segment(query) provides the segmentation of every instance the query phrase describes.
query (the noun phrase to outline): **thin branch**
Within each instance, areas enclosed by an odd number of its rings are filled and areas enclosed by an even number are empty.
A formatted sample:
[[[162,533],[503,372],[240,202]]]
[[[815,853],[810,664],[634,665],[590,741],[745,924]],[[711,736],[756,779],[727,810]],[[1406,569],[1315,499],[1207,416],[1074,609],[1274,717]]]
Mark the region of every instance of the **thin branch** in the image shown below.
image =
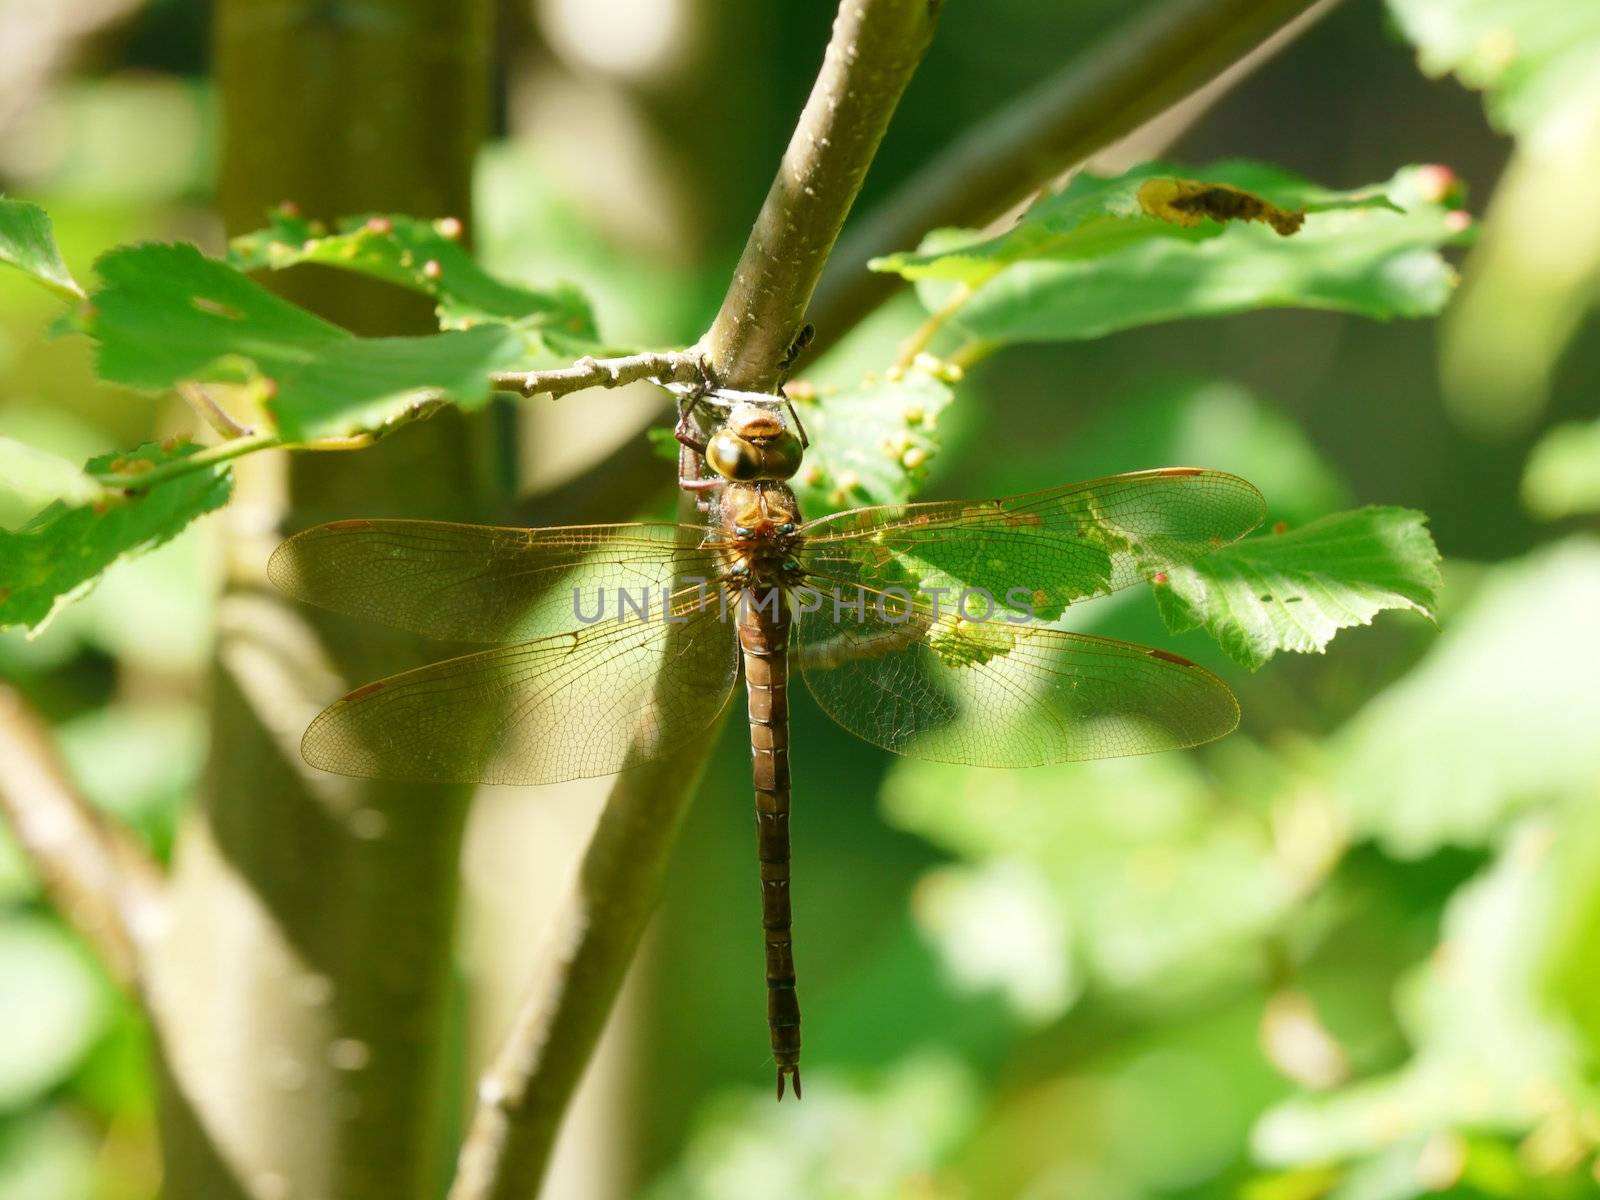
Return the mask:
[[[1098,41],[1059,72],[977,125],[897,188],[890,197],[847,231],[819,284],[810,316],[817,329],[815,352],[831,345],[903,284],[899,277],[866,270],[870,258],[914,247],[930,229],[954,225],[980,225],[1001,215],[1048,180],[1094,155],[1205,84],[1279,31],[1311,13],[1318,17],[1333,7],[1329,0],[1169,0]]]
[[[643,381],[662,383],[694,383],[706,381],[706,367],[700,352],[691,350],[672,352],[644,353],[612,358],[583,357],[571,366],[537,371],[495,373],[490,378],[495,387],[529,396],[544,394],[556,399],[576,391],[595,387],[612,388]]]
[[[21,848],[38,873],[46,893],[61,915],[89,942],[114,978],[129,989],[138,986],[141,942],[152,929],[163,886],[159,867],[130,835],[95,811],[76,793],[52,747],[47,729],[14,689],[0,683],[0,808],[9,820]]]
[[[254,433],[253,428],[237,421],[217,402],[205,385],[195,382],[180,382],[176,388],[178,393],[203,421],[222,437],[229,439],[248,436]]]
[[[479,1085],[479,1104],[466,1135],[449,1200],[520,1200],[534,1193],[545,1171],[563,1115],[603,1028],[639,940],[656,904],[672,846],[715,738],[716,726],[668,761],[640,765],[620,775],[584,858],[578,885],[556,922],[551,962],[523,1000],[509,1035]],[[757,391],[774,384],[825,261],[905,86],[931,39],[937,4],[927,0],[844,0],[817,80],[719,312],[704,341],[714,380],[726,386]],[[683,495],[679,513],[693,520],[692,501]]]
[[[801,328],[816,285],[900,97],[933,37],[939,0],[858,0],[841,4],[821,70],[739,262],[721,308],[704,341],[714,376],[727,386],[766,391],[778,380],[779,363]]]

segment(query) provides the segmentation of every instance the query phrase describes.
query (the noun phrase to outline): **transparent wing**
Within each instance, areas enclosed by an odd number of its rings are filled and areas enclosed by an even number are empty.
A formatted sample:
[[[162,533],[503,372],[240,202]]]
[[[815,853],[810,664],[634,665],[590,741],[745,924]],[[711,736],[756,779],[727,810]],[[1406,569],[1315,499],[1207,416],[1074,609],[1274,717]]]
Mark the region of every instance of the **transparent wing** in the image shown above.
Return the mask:
[[[636,524],[523,529],[411,520],[348,520],[317,526],[281,543],[268,564],[269,578],[288,595],[336,612],[438,638],[489,643],[539,638],[575,626],[574,609],[593,615],[604,601],[616,605],[619,589],[635,600],[647,590],[659,601],[667,588],[720,574],[717,550],[706,543],[709,531],[688,525]]]
[[[821,707],[839,724],[869,742],[896,753],[939,761],[991,767],[1017,767],[1146,753],[1194,746],[1223,736],[1237,725],[1240,709],[1225,683],[1201,667],[1167,652],[1032,624],[964,620],[949,611],[938,614],[885,593],[867,593],[858,610],[846,599],[835,607],[831,588],[821,587],[803,603],[794,650],[804,678]]]
[[[706,729],[728,701],[737,672],[736,640],[715,588],[687,587],[673,594],[668,621],[665,606],[652,609],[647,620],[614,618],[567,633],[445,661],[359,688],[320,713],[305,733],[301,751],[310,765],[339,774],[410,781],[542,784],[614,773],[634,763],[661,757]]]
[[[921,591],[947,589],[951,605],[963,589],[980,590],[997,604],[1050,621],[1072,600],[1114,591],[1194,559],[1249,532],[1264,518],[1264,499],[1249,482],[1226,473],[1196,468],[1170,468],[1103,478],[1001,499],[860,508],[812,521],[803,527],[802,562],[809,572],[869,588]]]

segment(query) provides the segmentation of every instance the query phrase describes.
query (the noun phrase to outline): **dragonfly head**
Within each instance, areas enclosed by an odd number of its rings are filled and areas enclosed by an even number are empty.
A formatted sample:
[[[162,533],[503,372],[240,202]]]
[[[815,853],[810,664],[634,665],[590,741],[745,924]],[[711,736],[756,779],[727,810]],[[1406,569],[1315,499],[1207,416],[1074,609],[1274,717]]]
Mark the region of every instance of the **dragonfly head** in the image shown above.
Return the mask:
[[[800,438],[789,429],[780,412],[773,407],[741,402],[733,408],[724,426],[709,440],[704,459],[723,478],[736,482],[789,479],[797,472],[801,463],[803,448]]]

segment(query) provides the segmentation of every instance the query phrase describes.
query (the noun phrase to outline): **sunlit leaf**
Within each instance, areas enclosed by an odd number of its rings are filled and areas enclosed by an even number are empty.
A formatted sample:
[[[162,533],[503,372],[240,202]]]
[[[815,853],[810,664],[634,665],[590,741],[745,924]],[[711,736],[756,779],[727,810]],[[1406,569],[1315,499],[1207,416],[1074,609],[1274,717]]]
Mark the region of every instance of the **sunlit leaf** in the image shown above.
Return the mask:
[[[460,243],[461,227],[458,220],[427,221],[400,215],[357,216],[341,220],[334,232],[281,208],[272,212],[266,229],[232,239],[228,261],[242,270],[280,269],[304,262],[359,272],[434,297],[442,328],[464,329],[487,321],[512,325],[528,337],[530,357],[549,354],[568,356],[595,351],[598,338],[589,304],[577,289],[564,283],[542,291],[507,283],[485,272]]]
[[[918,760],[896,760],[883,791],[884,812],[892,824],[920,835],[946,851],[981,867],[1016,864],[1044,884],[1071,939],[1056,949],[1074,962],[1034,967],[1035,974],[993,974],[992,982],[1012,993],[1042,994],[1057,976],[1068,981],[1081,973],[1090,984],[1124,991],[1147,988],[1165,1003],[1192,996],[1239,971],[1238,949],[1259,939],[1288,909],[1294,892],[1291,877],[1274,858],[1259,821],[1246,808],[1224,806],[1193,759],[1175,755],[1095,761],[1024,772],[999,772],[946,766]],[[952,944],[953,930],[936,937],[949,969],[959,976],[966,951]],[[928,932],[937,934],[937,913],[923,909],[918,918]],[[980,936],[1002,943],[1012,935],[1000,924]],[[970,953],[1003,954],[999,945]]]
[[[1256,222],[1284,238],[1297,233],[1307,213],[1394,206],[1380,187],[1341,192],[1328,190],[1275,168],[1251,162],[1224,162],[1202,167],[1180,168],[1158,163],[1145,164],[1112,179],[1081,172],[1063,190],[1037,201],[1008,230],[991,238],[972,240],[957,231],[943,231],[935,247],[875,259],[871,266],[912,280],[935,279],[978,284],[1007,264],[1033,260],[1063,261],[1100,258],[1154,237],[1193,242],[1219,237],[1230,224]]]
[[[147,389],[165,389],[185,380],[254,384],[285,439],[304,441],[381,428],[428,399],[443,395],[466,409],[483,405],[490,395],[489,372],[514,366],[523,358],[522,337],[507,326],[495,324],[423,337],[358,338],[274,295],[226,263],[207,258],[191,245],[147,244],[110,252],[96,264],[105,285],[94,294],[85,330],[99,341],[99,371],[105,379]]]
[[[61,606],[86,590],[108,566],[120,559],[162,544],[199,516],[223,505],[231,494],[232,478],[225,468],[209,467],[169,480],[140,493],[87,505],[54,502],[17,531],[0,530],[0,626],[21,624],[36,628]],[[92,473],[133,472],[142,464],[160,465],[193,454],[198,447],[188,443],[167,447],[148,444],[122,455],[106,455],[89,461],[85,469]]]
[[[0,1111],[12,1109],[60,1083],[71,1073],[99,1031],[105,1015],[103,986],[81,951],[57,924],[42,918],[13,915],[0,922],[0,1012],[6,1015],[0,1023]]]
[[[0,1200],[89,1200],[96,1195],[96,1157],[102,1147],[83,1122],[63,1111],[54,1111],[28,1115],[0,1124]]]
[[[811,441],[795,485],[802,512],[812,517],[863,505],[903,503],[914,495],[926,473],[926,465],[939,449],[937,428],[940,415],[953,398],[948,384],[918,369],[895,379],[872,378],[854,388],[801,394],[795,405]]]
[[[104,497],[104,490],[76,466],[55,455],[11,438],[0,437],[0,489],[16,497],[31,510],[57,500],[70,505],[91,504]]]
[[[1388,0],[1399,30],[1416,45],[1421,68],[1430,75],[1452,74],[1466,87],[1482,90],[1491,121],[1518,140],[1489,207],[1482,239],[1466,267],[1468,285],[1448,316],[1442,343],[1441,368],[1447,401],[1465,424],[1489,435],[1504,435],[1525,427],[1543,407],[1556,364],[1594,302],[1596,269],[1600,269],[1600,219],[1592,199],[1593,180],[1600,169],[1600,4],[1556,0]]]
[[[889,1197],[905,1195],[907,1181],[924,1181],[929,1187],[972,1129],[979,1112],[977,1082],[961,1064],[941,1055],[926,1054],[907,1060],[876,1077],[854,1079],[807,1071],[805,1086],[805,1119],[797,1123],[771,1102],[770,1092],[725,1098],[702,1113],[677,1166],[644,1193],[646,1200],[744,1200],[759,1194],[795,1197]]]
[[[66,721],[55,729],[57,744],[74,784],[85,799],[163,845],[176,823],[177,815],[194,794],[203,764],[206,739],[201,712],[194,708],[169,704],[109,705]]]
[[[1404,608],[1431,616],[1439,585],[1439,556],[1420,513],[1405,509],[1371,507],[1322,518],[1298,529],[1255,537],[1220,549],[1157,580],[1154,588],[1165,622],[1174,633],[1203,626],[1235,660],[1255,670],[1279,651],[1321,652],[1339,629],[1368,624],[1379,611]]]
[[[1571,1031],[1551,1014],[1541,995],[1550,945],[1548,933],[1562,890],[1558,872],[1551,869],[1556,832],[1548,822],[1530,822],[1519,830],[1491,870],[1461,889],[1446,911],[1440,949],[1408,979],[1399,998],[1401,1019],[1415,1049],[1411,1060],[1397,1072],[1351,1084],[1324,1097],[1303,1097],[1267,1113],[1255,1132],[1254,1145],[1258,1156],[1272,1165],[1320,1163],[1380,1153],[1435,1133],[1459,1129],[1491,1129],[1520,1134],[1550,1117],[1561,1103],[1594,1104]]]
[[[1542,519],[1556,519],[1600,510],[1600,422],[1586,424],[1569,422],[1556,426],[1543,435],[1530,454],[1522,482],[1522,499],[1529,511]]]
[[[1067,921],[1051,889],[1030,865],[1007,859],[972,867],[947,867],[927,873],[913,895],[913,914],[925,935],[934,942],[952,985],[963,993],[1000,992],[1014,1013],[1039,1024],[1058,1017],[1074,1004],[1082,987],[1079,967],[1071,954]]]
[[[1248,171],[1281,179],[1286,193],[1299,188],[1308,212],[1303,225],[1289,237],[1259,222],[1204,222],[1192,229],[1140,214],[1122,220],[1117,238],[1087,232],[1110,218],[1085,226],[1084,241],[1024,238],[1022,248],[1002,242],[974,244],[945,234],[920,258],[883,262],[924,277],[917,290],[930,311],[950,310],[954,324],[976,338],[1003,343],[1091,338],[1134,326],[1272,307],[1303,307],[1347,312],[1378,318],[1422,316],[1438,312],[1450,295],[1455,276],[1437,248],[1458,238],[1460,226],[1421,167],[1404,170],[1388,183],[1319,207],[1309,198],[1323,193],[1292,177],[1244,164],[1225,164],[1213,171],[1187,171],[1239,179]],[[963,301],[955,287],[974,289]]]
[[[1592,4],[1550,0],[1389,0],[1389,7],[1403,33],[1416,44],[1422,69],[1431,75],[1455,74],[1465,86],[1485,91],[1491,117],[1502,128],[1521,135],[1573,106],[1594,103],[1600,96],[1600,9]]]
[[[1369,701],[1334,740],[1336,793],[1358,835],[1377,838],[1390,853],[1410,858],[1431,853],[1446,845],[1485,845],[1516,813],[1529,805],[1589,794],[1600,775],[1600,691],[1596,690],[1595,665],[1600,657],[1600,545],[1583,538],[1493,570],[1468,606],[1451,618],[1427,657],[1404,677]]]
[[[38,206],[19,200],[0,198],[0,263],[8,264],[24,272],[49,289],[66,299],[81,299],[84,293],[67,268],[56,245],[48,215]]]

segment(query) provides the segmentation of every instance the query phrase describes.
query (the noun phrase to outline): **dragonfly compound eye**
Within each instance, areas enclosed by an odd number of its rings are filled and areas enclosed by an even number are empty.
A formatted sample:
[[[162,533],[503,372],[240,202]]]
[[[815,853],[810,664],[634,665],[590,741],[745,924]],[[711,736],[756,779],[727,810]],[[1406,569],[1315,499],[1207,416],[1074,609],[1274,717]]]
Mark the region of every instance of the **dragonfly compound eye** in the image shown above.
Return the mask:
[[[789,479],[798,472],[803,457],[803,448],[797,436],[785,432],[762,447],[763,454],[762,473],[765,479]]]
[[[796,526],[793,522],[787,521],[781,524],[778,528],[778,533],[783,536],[792,535],[796,530]]]
[[[727,430],[722,430],[712,437],[705,452],[705,460],[718,474],[732,481],[749,481],[762,477],[764,453],[750,442]]]

